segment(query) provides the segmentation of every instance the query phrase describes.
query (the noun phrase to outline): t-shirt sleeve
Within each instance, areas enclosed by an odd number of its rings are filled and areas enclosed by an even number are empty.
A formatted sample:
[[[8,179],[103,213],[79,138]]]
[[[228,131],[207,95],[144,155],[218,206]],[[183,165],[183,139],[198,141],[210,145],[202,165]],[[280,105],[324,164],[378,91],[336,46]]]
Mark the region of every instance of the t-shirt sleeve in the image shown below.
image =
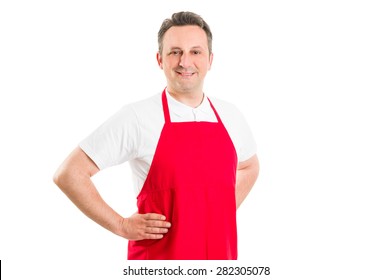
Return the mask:
[[[137,153],[138,134],[138,123],[136,115],[131,105],[125,106],[102,124],[83,140],[79,143],[79,147],[93,160],[100,170],[116,165],[121,164],[135,157]]]
[[[238,161],[241,162],[246,160],[250,158],[257,153],[257,145],[254,136],[250,127],[244,116],[241,112],[237,111],[237,118],[234,122],[234,127],[239,131],[238,135],[237,133],[233,136],[234,140],[237,151]]]

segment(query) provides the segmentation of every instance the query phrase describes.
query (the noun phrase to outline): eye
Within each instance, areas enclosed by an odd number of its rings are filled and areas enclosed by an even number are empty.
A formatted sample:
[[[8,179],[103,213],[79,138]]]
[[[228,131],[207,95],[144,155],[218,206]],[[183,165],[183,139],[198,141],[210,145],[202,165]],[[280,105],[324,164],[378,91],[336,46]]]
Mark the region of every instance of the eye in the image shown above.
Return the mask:
[[[180,55],[181,53],[181,51],[179,50],[173,50],[168,54],[173,55]]]
[[[194,50],[193,53],[194,54],[196,55],[201,54],[201,51],[197,50]]]

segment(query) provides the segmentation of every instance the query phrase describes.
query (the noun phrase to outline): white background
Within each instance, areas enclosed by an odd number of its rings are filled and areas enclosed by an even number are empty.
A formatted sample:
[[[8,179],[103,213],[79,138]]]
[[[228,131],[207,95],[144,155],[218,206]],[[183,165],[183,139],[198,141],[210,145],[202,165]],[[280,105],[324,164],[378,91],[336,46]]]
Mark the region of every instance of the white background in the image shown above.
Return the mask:
[[[205,86],[206,94],[236,103],[248,120],[258,144],[261,167],[260,177],[250,195],[238,211],[239,262],[217,263],[223,265],[271,266],[271,279],[391,279],[392,247],[391,213],[392,161],[392,81],[392,10],[385,1],[249,1],[86,1],[0,1],[0,111],[1,131],[0,256],[4,279],[125,279],[121,269],[129,264],[126,260],[127,242],[96,225],[82,214],[52,182],[53,173],[78,142],[125,104],[161,92],[165,84],[164,75],[156,64],[157,32],[162,21],[174,12],[188,10],[198,13],[210,24],[214,36],[213,47],[215,58]],[[135,201],[128,164],[101,171],[94,179],[106,201],[124,216],[134,213]]]

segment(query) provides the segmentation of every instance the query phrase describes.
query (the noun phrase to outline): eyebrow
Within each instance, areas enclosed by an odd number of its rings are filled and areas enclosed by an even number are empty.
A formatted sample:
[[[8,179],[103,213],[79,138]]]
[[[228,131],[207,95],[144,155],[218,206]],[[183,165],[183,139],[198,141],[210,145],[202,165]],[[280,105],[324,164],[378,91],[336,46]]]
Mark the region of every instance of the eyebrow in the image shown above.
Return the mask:
[[[198,45],[196,46],[191,47],[191,49],[205,49],[201,46]],[[182,50],[181,49],[180,47],[173,46],[175,47],[171,47],[170,50],[178,49]]]

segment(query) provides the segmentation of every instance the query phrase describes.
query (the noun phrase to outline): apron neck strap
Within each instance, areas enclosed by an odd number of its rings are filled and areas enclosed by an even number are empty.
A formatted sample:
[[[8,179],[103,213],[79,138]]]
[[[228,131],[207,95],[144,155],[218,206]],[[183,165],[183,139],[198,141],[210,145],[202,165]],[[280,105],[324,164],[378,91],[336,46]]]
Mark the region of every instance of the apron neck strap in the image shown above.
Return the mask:
[[[165,123],[169,123],[171,122],[170,117],[169,109],[168,107],[168,103],[166,95],[166,88],[165,88],[162,93],[162,102],[164,115],[165,121]]]
[[[218,123],[221,123],[221,119],[220,119],[219,115],[216,110],[209,98],[207,96],[207,98],[214,113],[217,119]]]

